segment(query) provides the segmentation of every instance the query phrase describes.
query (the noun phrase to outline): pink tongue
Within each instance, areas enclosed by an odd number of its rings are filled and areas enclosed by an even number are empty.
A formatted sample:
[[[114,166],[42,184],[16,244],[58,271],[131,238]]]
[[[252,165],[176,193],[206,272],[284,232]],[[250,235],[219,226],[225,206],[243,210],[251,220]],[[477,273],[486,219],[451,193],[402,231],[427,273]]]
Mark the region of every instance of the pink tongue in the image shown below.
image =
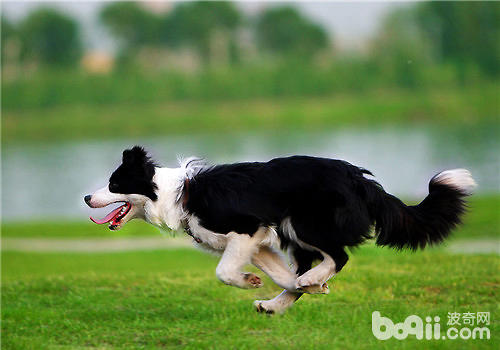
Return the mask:
[[[98,224],[102,224],[110,222],[118,213],[122,208],[124,206],[121,206],[117,208],[104,217],[103,219],[97,220],[92,217],[89,218],[95,223]]]

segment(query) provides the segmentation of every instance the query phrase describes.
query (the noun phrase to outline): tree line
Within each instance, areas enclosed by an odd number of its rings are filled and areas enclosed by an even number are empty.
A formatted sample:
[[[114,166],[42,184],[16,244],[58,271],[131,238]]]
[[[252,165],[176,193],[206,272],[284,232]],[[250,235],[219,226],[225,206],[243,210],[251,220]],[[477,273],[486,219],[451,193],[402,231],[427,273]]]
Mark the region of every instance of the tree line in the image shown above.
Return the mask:
[[[241,14],[232,2],[213,2],[198,1],[177,3],[172,10],[166,13],[153,13],[136,2],[113,2],[103,7],[99,15],[99,20],[120,44],[118,56],[132,57],[143,47],[162,47],[174,50],[183,47],[191,47],[205,65],[210,63],[210,49],[211,41],[217,32],[223,33],[228,39],[229,50],[232,54],[232,61],[237,61],[238,55],[236,42],[238,31],[243,27],[249,27],[254,33],[259,49],[273,54],[312,57],[320,50],[329,46],[328,34],[322,27],[303,16],[295,9],[291,7],[269,8],[250,21]],[[15,27],[6,18],[2,18],[2,43],[15,36],[21,41],[20,60],[35,59],[46,65],[68,65],[75,64],[83,53],[80,29],[76,21],[67,15],[61,13],[54,9],[42,8],[31,13]]]
[[[242,29],[249,31],[251,39],[260,54],[273,58],[299,61],[306,64],[320,53],[326,51],[331,53],[334,46],[332,37],[323,27],[303,15],[295,7],[281,6],[267,8],[252,18],[245,17],[232,2],[212,2],[197,1],[176,3],[171,11],[164,13],[154,13],[135,2],[113,2],[104,6],[99,15],[99,20],[120,44],[118,56],[125,61],[133,59],[143,47],[165,48],[173,51],[188,47],[193,51],[204,66],[210,66],[213,60],[211,53],[213,37],[222,34],[231,63],[236,64],[241,61],[240,37]],[[497,77],[499,73],[500,43],[500,2],[422,2],[403,8],[399,8],[386,17],[371,43],[368,51],[371,64],[387,68],[402,79],[414,79],[416,62],[448,64],[464,79],[468,71],[477,70],[487,77]],[[46,66],[71,66],[78,62],[84,51],[80,28],[74,19],[53,9],[43,8],[34,11],[16,25],[3,17],[1,21],[2,59],[4,58],[5,44],[14,37],[19,43],[18,57],[21,62],[34,60]]]

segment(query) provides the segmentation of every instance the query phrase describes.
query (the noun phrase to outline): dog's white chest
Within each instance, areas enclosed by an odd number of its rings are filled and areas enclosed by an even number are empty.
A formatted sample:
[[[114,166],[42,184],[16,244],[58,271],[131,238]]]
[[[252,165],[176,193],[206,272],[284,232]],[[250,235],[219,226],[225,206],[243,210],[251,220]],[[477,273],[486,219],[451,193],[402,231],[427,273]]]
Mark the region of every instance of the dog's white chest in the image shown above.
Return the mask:
[[[200,247],[205,248],[209,248],[209,249],[222,252],[226,248],[227,242],[227,236],[224,234],[220,234],[206,229],[199,224],[199,219],[193,215],[188,219],[188,224],[193,237]]]

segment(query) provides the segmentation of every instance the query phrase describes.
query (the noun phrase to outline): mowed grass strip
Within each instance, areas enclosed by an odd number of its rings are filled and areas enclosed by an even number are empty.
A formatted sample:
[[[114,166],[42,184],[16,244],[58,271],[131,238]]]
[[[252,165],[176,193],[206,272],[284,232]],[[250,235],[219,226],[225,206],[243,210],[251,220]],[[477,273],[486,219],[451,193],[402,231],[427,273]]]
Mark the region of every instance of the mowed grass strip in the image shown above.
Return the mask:
[[[125,225],[120,231],[111,231],[104,225],[98,225],[94,224],[89,221],[62,221],[54,222],[50,221],[32,222],[14,222],[2,224],[2,236],[10,238],[79,238],[146,237],[165,235],[167,240],[172,233],[162,232],[157,228],[147,224],[140,220],[133,220]],[[490,195],[488,196],[472,196],[470,199],[468,212],[464,219],[464,224],[453,233],[452,238],[463,239],[494,238],[500,238],[500,195]],[[415,204],[415,201],[406,201],[407,204]]]
[[[2,257],[2,349],[77,349],[88,348],[111,349],[271,349],[395,349],[455,349],[459,348],[498,349],[499,323],[498,289],[500,285],[499,257],[490,255],[474,256],[452,255],[435,250],[414,253],[398,252],[366,245],[356,251],[345,268],[330,284],[331,295],[304,296],[284,315],[269,316],[256,313],[252,307],[252,300],[274,297],[281,290],[265,277],[265,287],[255,290],[242,290],[224,285],[215,279],[216,257],[192,250],[180,250],[103,254],[52,254],[3,252]],[[446,328],[447,312],[491,312],[491,340],[416,340],[412,335],[402,341],[395,340],[379,341],[371,333],[371,313],[376,310],[398,323],[410,315],[440,316],[442,328]]]

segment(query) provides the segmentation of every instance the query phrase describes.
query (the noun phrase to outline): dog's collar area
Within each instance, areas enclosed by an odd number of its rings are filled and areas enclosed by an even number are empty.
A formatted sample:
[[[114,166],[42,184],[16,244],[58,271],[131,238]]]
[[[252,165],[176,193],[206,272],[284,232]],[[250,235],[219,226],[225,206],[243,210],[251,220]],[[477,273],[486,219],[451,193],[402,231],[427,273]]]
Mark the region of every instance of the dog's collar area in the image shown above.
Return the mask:
[[[182,225],[184,231],[196,241],[194,242],[201,243],[202,243],[202,240],[194,235],[192,232],[187,219],[185,219],[181,221],[181,225]]]

